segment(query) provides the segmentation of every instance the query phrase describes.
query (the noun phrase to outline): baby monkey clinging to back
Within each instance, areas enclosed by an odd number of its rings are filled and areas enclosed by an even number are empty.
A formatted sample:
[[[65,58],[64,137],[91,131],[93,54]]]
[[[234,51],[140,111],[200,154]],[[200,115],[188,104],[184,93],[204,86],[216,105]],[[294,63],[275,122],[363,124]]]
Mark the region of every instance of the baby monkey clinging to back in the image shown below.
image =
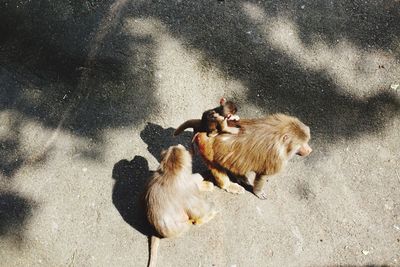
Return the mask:
[[[198,132],[206,132],[210,136],[215,136],[219,133],[228,133],[235,134],[239,133],[239,128],[233,127],[228,126],[228,121],[238,121],[240,117],[236,115],[237,111],[237,105],[231,101],[227,101],[225,98],[221,98],[219,106],[213,109],[208,110],[203,113],[201,120],[195,119],[186,121],[175,130],[174,135],[175,136],[179,134],[188,128],[194,128],[194,135]]]
[[[205,128],[206,131],[209,136],[216,136],[220,132],[236,134],[238,133],[238,128],[234,127],[229,127],[227,124],[227,120],[239,120],[239,118],[236,114],[237,112],[237,108],[236,104],[231,101],[227,101],[225,98],[221,98],[220,102],[220,106],[210,110],[205,111],[202,116],[202,124]]]

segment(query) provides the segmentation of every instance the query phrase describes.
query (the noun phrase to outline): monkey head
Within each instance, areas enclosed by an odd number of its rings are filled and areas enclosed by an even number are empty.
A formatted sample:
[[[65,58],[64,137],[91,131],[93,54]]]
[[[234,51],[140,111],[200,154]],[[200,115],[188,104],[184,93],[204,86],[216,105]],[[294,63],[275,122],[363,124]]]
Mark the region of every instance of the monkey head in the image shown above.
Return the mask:
[[[178,145],[169,147],[167,150],[162,151],[161,156],[161,160],[159,168],[159,172],[160,171],[164,173],[168,173],[167,172],[172,174],[185,169],[190,169],[191,172],[192,164],[192,157],[188,150],[182,145],[180,144]]]
[[[290,121],[284,131],[282,138],[283,143],[286,150],[287,159],[289,159],[295,155],[304,156],[308,156],[312,151],[312,150],[308,143],[310,139],[310,128],[297,119],[295,119]]]
[[[237,111],[237,107],[235,103],[231,101],[227,101],[225,98],[221,98],[220,103],[220,104],[223,108],[223,114],[220,115],[224,115],[222,116],[229,118],[230,116],[235,115]]]

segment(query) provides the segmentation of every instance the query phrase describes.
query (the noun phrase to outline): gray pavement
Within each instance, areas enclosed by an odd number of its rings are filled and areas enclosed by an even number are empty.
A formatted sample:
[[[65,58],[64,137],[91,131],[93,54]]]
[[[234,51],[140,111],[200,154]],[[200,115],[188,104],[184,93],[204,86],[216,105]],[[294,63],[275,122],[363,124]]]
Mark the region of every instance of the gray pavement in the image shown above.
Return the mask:
[[[283,173],[270,179],[267,185],[268,200],[261,201],[249,192],[239,196],[217,189],[205,196],[216,204],[220,211],[213,221],[191,231],[181,238],[161,241],[158,266],[400,266],[400,2],[396,0],[380,1],[171,1],[86,0],[82,1],[5,1],[0,5],[0,266],[145,266],[148,258],[147,228],[141,220],[141,210],[137,199],[148,177],[157,166],[161,150],[178,143],[187,144],[191,135],[188,131],[177,139],[171,136],[174,129],[186,119],[199,118],[203,110],[216,106],[221,96],[236,100],[241,118],[261,117],[274,112],[284,112],[298,117],[311,127],[313,153],[307,158],[294,158]],[[193,170],[208,175],[200,159],[196,156]]]

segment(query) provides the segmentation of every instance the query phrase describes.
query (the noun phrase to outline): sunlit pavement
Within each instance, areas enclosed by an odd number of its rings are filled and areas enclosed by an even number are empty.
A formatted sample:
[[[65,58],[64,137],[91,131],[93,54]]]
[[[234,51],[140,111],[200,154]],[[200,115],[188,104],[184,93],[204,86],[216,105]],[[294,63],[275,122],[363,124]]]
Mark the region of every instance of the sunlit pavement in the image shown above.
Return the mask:
[[[238,102],[240,118],[260,117],[277,111],[297,116],[311,128],[313,153],[307,158],[294,158],[283,173],[270,179],[267,185],[268,200],[259,200],[250,192],[237,196],[217,189],[205,196],[215,203],[220,211],[213,221],[190,232],[181,238],[161,241],[158,266],[333,266],[400,265],[400,22],[400,1],[321,1],[313,2],[285,1],[136,1],[41,1],[6,1],[0,7],[0,151],[0,266],[146,266],[148,255],[148,240],[136,219],[140,214],[136,202],[149,173],[157,168],[160,152],[171,145],[190,142],[190,132],[174,139],[172,132],[184,120],[201,117],[202,111],[217,105],[220,97],[224,96]],[[193,170],[204,173],[206,169],[196,156]]]

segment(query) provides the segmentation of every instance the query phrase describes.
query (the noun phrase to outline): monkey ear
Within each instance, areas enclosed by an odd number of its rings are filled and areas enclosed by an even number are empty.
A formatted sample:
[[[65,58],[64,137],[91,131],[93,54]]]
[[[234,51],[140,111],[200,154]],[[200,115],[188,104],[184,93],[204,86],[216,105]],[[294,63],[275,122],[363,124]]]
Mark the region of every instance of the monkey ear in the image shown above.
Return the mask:
[[[164,164],[165,163],[161,162],[158,168],[158,171],[161,173],[163,173],[165,168],[164,169]]]
[[[220,100],[220,105],[224,105],[226,102],[226,98],[222,97]]]
[[[290,135],[286,134],[282,137],[282,139],[284,142],[288,140],[289,136]]]

